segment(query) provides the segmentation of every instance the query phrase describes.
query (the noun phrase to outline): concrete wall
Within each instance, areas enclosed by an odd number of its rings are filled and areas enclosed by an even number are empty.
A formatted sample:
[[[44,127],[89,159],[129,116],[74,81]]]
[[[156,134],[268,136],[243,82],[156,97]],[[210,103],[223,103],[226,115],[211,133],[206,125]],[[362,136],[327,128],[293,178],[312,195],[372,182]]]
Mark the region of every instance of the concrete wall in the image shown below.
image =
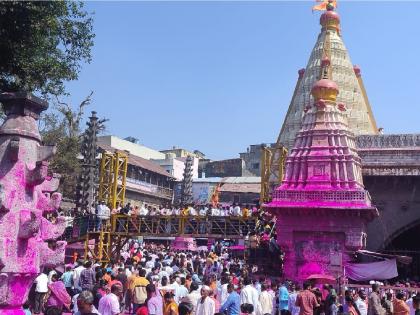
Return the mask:
[[[245,167],[245,162],[241,158],[237,159],[232,159],[217,161],[209,162],[205,165],[204,169],[206,177],[239,177],[244,175],[243,171]]]
[[[177,181],[181,181],[183,178],[183,174],[185,166],[185,162],[177,158],[169,157],[165,158],[167,159],[159,160],[153,160],[154,162],[158,164],[163,168],[170,174],[175,177]]]
[[[220,192],[219,202],[225,203],[229,203],[231,204],[236,203],[246,205],[244,204],[252,205],[256,205],[258,200],[259,200],[259,194],[257,193],[245,193],[233,192],[229,192],[223,191],[225,192]]]

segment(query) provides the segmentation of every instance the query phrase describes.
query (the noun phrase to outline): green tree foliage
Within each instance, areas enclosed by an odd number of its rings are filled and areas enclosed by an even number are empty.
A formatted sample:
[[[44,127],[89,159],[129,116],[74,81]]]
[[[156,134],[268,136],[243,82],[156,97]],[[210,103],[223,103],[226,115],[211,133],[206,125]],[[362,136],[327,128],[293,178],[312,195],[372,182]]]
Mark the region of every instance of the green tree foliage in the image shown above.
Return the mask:
[[[73,199],[75,195],[77,182],[81,171],[80,161],[76,158],[79,155],[83,132],[81,124],[84,117],[84,110],[91,102],[92,92],[78,106],[75,110],[71,105],[67,103],[59,101],[57,98],[54,104],[54,110],[46,113],[41,117],[40,126],[40,131],[45,144],[57,144],[57,153],[50,162],[50,171],[61,174],[60,189],[64,197]]]
[[[0,1],[0,91],[26,91],[57,95],[64,94],[65,90],[64,81],[77,80],[82,62],[90,62],[94,36],[92,26],[92,18],[83,8],[83,3],[69,0],[57,0],[55,1]]]

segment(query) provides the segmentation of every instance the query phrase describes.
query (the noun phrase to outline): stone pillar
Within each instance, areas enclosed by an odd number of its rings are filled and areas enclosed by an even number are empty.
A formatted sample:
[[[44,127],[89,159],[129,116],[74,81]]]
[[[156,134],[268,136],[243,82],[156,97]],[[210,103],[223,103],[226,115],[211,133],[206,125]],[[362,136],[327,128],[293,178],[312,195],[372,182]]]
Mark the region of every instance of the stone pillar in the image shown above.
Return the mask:
[[[95,206],[97,197],[98,179],[98,161],[96,160],[97,152],[97,136],[99,128],[98,119],[94,110],[87,123],[88,128],[86,130],[84,134],[81,149],[81,155],[83,156],[82,167],[78,189],[77,206],[79,212],[86,211],[90,213],[91,206]]]
[[[46,267],[53,267],[64,262],[65,242],[55,240],[65,231],[65,221],[59,218],[57,223],[53,224],[42,216],[43,214],[56,211],[61,203],[61,194],[55,192],[58,187],[60,177],[56,174],[48,175],[48,160],[55,152],[55,147],[42,145],[37,123],[40,113],[48,108],[48,103],[28,93],[0,93],[0,101],[7,117],[0,129],[0,276],[0,314],[23,314],[21,306],[26,301],[32,284],[37,275]],[[46,241],[56,243],[50,247]]]

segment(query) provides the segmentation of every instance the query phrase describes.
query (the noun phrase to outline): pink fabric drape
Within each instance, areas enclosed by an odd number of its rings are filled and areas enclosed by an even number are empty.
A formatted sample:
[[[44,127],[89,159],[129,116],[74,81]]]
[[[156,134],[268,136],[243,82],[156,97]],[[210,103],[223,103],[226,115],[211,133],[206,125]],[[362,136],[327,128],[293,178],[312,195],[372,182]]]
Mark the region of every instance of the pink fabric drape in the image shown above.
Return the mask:
[[[345,275],[349,278],[356,281],[377,280],[385,280],[394,278],[398,276],[396,261],[395,259],[390,259],[378,262],[356,264],[350,263],[345,264]]]
[[[60,302],[68,309],[70,309],[71,299],[70,295],[67,292],[63,282],[61,281],[57,281],[49,284],[48,286],[51,291],[51,296]]]

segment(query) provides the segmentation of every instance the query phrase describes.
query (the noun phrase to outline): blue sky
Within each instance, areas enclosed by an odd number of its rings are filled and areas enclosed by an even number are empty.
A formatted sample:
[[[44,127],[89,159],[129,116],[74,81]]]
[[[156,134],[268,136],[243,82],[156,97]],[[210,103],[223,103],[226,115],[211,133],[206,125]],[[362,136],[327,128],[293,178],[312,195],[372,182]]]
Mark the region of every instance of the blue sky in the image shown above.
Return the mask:
[[[94,95],[90,110],[97,110],[100,116],[109,118],[108,133],[122,137],[131,136],[138,138],[142,144],[157,149],[166,149],[174,146],[200,150],[212,159],[235,158],[251,144],[275,141],[282,123],[296,83],[298,69],[305,67],[319,31],[319,13],[311,13],[312,2],[237,2],[88,2],[86,6],[89,11],[94,11],[94,30],[96,34],[92,63],[84,65],[79,80],[68,84],[72,102],[76,104],[93,89]],[[420,64],[420,2],[340,1],[338,10],[341,16],[342,34],[353,63],[360,65],[366,88],[378,125],[384,127],[386,133],[420,132],[419,118]]]

